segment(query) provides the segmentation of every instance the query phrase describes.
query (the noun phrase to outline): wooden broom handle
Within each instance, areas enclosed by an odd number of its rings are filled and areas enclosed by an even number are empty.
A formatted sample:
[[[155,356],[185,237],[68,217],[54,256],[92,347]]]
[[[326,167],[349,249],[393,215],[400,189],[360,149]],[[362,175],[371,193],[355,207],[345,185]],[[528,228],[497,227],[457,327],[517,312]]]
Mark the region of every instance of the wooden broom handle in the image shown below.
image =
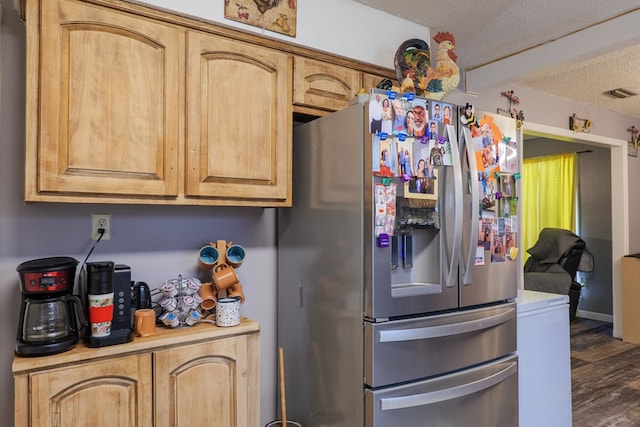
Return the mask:
[[[279,361],[280,390],[281,417],[281,424],[283,427],[287,427],[286,402],[285,384],[284,363],[284,355],[283,348],[279,347],[278,351]]]

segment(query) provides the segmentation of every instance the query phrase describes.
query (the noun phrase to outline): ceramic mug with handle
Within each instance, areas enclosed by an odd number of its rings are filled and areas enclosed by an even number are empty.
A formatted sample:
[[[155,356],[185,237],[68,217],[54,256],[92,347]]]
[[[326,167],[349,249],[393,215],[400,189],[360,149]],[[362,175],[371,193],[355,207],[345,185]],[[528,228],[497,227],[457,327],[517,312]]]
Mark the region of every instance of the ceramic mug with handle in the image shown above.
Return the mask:
[[[233,267],[236,268],[240,267],[245,257],[246,253],[245,248],[239,245],[233,244],[226,249],[226,253],[227,263]]]
[[[238,276],[235,270],[231,265],[225,264],[219,264],[214,268],[212,276],[212,280],[214,284],[218,290],[222,290],[227,289],[239,282]]]
[[[155,332],[155,322],[156,324],[155,310],[149,308],[145,309],[140,309],[135,311],[134,316],[134,329],[137,336],[141,337],[152,336]]]
[[[215,267],[219,260],[219,250],[211,244],[202,247],[199,252],[198,261],[199,266],[204,270],[209,270]]]
[[[200,307],[205,310],[210,310],[214,308],[216,304],[217,291],[214,286],[210,283],[203,283],[199,290],[198,294],[201,299],[200,303]]]

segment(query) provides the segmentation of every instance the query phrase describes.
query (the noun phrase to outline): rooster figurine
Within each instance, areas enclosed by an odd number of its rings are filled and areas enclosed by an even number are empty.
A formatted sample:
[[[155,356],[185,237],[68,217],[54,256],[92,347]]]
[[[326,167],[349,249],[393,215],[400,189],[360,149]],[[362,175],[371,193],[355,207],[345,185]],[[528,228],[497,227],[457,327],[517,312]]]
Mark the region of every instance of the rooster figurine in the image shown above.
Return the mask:
[[[423,41],[416,39],[409,40],[402,44],[396,53],[395,64],[401,92],[415,92],[417,95],[436,100],[443,100],[457,87],[460,81],[460,71],[456,63],[457,57],[453,51],[455,47],[455,38],[450,32],[438,32],[432,39],[439,44],[433,68],[430,64],[430,53],[428,45]]]

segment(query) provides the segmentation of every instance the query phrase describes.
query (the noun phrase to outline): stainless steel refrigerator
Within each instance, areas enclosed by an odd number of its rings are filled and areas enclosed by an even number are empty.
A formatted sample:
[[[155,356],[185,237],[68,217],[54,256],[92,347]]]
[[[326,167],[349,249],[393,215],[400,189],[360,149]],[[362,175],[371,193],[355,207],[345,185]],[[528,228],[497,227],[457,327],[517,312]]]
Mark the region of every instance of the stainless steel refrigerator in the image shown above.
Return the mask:
[[[278,345],[284,348],[286,364],[286,393],[288,418],[301,422],[305,427],[336,426],[350,427],[445,426],[505,427],[518,425],[518,399],[516,341],[516,308],[517,270],[521,262],[516,250],[518,233],[517,173],[503,173],[518,164],[517,137],[501,135],[512,151],[494,153],[495,163],[510,156],[511,166],[500,171],[482,163],[482,136],[477,125],[473,133],[469,127],[438,123],[438,137],[409,137],[413,151],[405,150],[405,133],[371,132],[374,114],[368,100],[294,128],[293,159],[293,207],[278,211]],[[440,142],[446,161],[438,160],[428,194],[416,190],[417,162],[420,151]],[[403,152],[413,157],[406,171],[401,166]],[[422,100],[428,110],[433,101]]]

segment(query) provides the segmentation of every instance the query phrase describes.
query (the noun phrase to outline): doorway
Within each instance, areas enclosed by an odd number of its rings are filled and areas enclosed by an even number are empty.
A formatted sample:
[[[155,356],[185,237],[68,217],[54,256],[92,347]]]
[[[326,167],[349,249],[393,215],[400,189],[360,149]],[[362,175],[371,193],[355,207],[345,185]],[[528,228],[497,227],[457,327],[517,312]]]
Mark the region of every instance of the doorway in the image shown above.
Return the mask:
[[[629,226],[628,185],[627,141],[583,133],[579,133],[559,128],[525,122],[523,128],[524,140],[542,138],[557,141],[561,143],[574,143],[592,147],[601,147],[609,150],[609,161],[611,173],[610,189],[611,219],[611,286],[613,321],[613,335],[621,338],[621,258],[628,253],[629,244],[628,237]]]

